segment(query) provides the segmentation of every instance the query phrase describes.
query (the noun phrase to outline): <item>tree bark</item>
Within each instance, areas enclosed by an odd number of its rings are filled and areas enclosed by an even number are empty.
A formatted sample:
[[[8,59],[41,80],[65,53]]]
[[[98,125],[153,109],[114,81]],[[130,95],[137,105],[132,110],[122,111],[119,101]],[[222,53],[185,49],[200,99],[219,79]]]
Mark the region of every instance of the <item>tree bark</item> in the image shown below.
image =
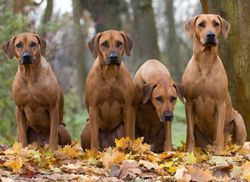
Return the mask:
[[[172,71],[172,75],[176,81],[181,81],[182,70],[181,61],[182,60],[180,57],[179,40],[176,33],[176,29],[174,15],[174,11],[173,0],[167,0],[165,1],[166,5],[166,8],[165,13],[166,19],[168,23],[167,30],[167,31],[166,52],[168,60],[168,61],[170,64],[170,68]]]
[[[46,37],[46,26],[51,19],[53,11],[53,0],[47,0],[47,3],[45,11],[42,19],[41,24],[40,34],[44,37]]]
[[[160,55],[158,46],[157,41],[157,34],[155,22],[154,18],[154,14],[152,6],[152,1],[150,0],[132,0],[131,3],[132,3],[134,19],[133,37],[135,44],[136,49],[134,49],[134,71],[144,62],[149,59],[160,59]]]
[[[80,0],[72,0],[73,9],[73,13],[74,27],[76,39],[78,42],[75,43],[79,45],[77,46],[75,46],[74,53],[74,57],[75,61],[74,65],[76,70],[77,70],[78,80],[77,90],[80,100],[81,106],[83,106],[84,96],[83,98],[84,93],[84,89],[86,73],[86,68],[84,65],[84,53],[85,47],[84,36],[81,30],[81,26],[80,21],[82,15],[81,11]]]
[[[95,23],[95,26],[96,32],[100,32],[104,31],[108,29],[115,29],[120,30],[122,25],[121,16],[121,14],[128,9],[126,2],[123,0],[90,0],[92,1],[86,0],[81,0],[81,3],[83,7],[90,11],[92,17]]]
[[[220,53],[221,57],[226,69],[229,81],[229,87],[233,104],[236,110],[241,113],[244,119],[247,129],[248,135],[248,139],[250,139],[250,73],[250,53],[249,49],[250,45],[250,24],[249,20],[250,14],[249,10],[250,8],[250,1],[240,0],[235,1],[235,0],[220,1],[216,0],[201,0],[202,8],[208,13],[212,13],[221,15],[224,18],[231,24],[231,29],[227,40],[222,40],[220,44],[221,51]]]

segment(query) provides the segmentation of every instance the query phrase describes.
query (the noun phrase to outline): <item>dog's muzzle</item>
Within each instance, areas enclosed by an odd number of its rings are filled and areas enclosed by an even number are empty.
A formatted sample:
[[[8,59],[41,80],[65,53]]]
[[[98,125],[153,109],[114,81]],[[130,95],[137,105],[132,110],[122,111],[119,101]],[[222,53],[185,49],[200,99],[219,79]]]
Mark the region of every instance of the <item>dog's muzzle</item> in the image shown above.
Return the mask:
[[[216,37],[215,33],[214,33],[210,31],[209,30],[206,34],[205,39],[205,45],[208,46],[216,46],[217,44]]]
[[[28,52],[24,52],[21,59],[20,64],[33,64],[33,60],[32,55]]]
[[[168,111],[167,111],[162,115],[160,117],[160,121],[163,122],[169,122],[173,121],[174,116],[172,112]]]
[[[120,59],[117,52],[111,52],[108,57],[108,58],[106,62],[107,65],[118,65],[118,67],[121,63],[121,60]]]

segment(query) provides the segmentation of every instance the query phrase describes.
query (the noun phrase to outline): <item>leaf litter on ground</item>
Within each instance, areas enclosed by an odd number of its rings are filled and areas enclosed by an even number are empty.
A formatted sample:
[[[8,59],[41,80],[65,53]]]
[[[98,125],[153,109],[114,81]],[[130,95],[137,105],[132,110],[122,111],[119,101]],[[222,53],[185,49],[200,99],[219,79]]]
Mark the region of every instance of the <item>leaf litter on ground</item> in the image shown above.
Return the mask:
[[[102,151],[96,152],[89,150],[82,151],[80,144],[75,141],[70,145],[59,147],[58,151],[52,152],[47,145],[41,147],[35,143],[23,148],[21,144],[16,142],[10,147],[3,145],[0,146],[0,181],[112,181],[203,181],[250,181],[250,142],[246,142],[243,147],[241,147],[228,143],[221,155],[215,155],[210,151],[205,151],[197,147],[193,153],[185,153],[185,145],[171,152],[153,153],[150,149],[150,145],[143,143],[143,138],[139,138],[133,141],[128,138],[115,139],[116,147],[108,147]]]

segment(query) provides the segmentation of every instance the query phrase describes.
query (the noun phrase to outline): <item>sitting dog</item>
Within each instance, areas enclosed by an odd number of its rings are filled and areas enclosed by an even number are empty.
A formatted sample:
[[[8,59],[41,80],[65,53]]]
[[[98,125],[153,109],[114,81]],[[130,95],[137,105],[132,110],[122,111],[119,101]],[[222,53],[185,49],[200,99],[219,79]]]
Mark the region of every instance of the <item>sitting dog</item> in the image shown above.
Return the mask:
[[[24,147],[35,141],[42,145],[49,143],[50,149],[55,150],[58,144],[62,145],[71,144],[71,139],[70,135],[66,129],[63,120],[63,106],[64,104],[63,95],[60,89],[56,78],[50,66],[45,59],[46,41],[38,35],[31,33],[23,33],[13,37],[2,47],[7,57],[12,59],[15,55],[19,62],[19,66],[12,85],[12,92],[16,107],[16,118],[18,130],[18,140]]]
[[[133,81],[128,71],[121,60],[125,52],[129,57],[133,44],[132,40],[123,32],[114,30],[109,30],[98,34],[92,39],[90,41],[88,45],[95,58],[94,63],[86,79],[86,104],[89,114],[89,121],[83,130],[81,136],[82,148],[90,148],[94,150],[102,149],[108,146],[114,146],[114,142],[115,138],[123,137],[124,135],[134,139],[135,116],[134,99],[135,90]]]
[[[151,150],[154,152],[170,151],[172,148],[171,121],[173,120],[174,114],[173,114],[175,103],[176,105],[177,95],[183,103],[183,87],[179,84],[174,83],[167,68],[161,63],[157,60],[148,60],[137,70],[134,81],[137,89],[138,88],[138,90],[142,92],[142,98],[139,104],[136,116],[136,137],[144,137],[144,142],[151,144]]]
[[[224,19],[217,15],[211,14],[204,14],[194,17],[184,25],[187,33],[193,40],[193,55],[187,66],[182,78],[182,82],[185,92],[186,103],[185,105],[187,121],[187,151],[189,152],[193,151],[195,145],[204,148],[211,144],[218,155],[224,148],[225,140],[228,135],[231,135],[234,142],[241,145],[245,142],[247,134],[244,122],[242,117],[232,106],[231,100],[228,89],[228,79],[222,62],[218,54],[218,49],[219,37],[221,33],[226,39],[231,25]]]

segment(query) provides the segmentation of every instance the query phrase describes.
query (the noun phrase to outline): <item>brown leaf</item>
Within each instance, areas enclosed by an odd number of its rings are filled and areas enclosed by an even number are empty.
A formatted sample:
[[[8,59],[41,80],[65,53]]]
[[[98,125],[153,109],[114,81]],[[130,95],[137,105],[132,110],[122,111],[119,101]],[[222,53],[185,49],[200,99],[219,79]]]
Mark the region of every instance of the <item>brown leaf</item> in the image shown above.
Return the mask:
[[[210,181],[214,179],[209,170],[202,170],[198,167],[195,165],[191,166],[186,166],[186,167],[191,175],[191,176],[192,181],[202,182],[206,182]]]
[[[139,166],[137,162],[133,160],[126,160],[124,161],[123,161],[120,167],[121,173],[120,172],[120,177],[121,179],[125,179],[128,176],[135,178],[136,176],[141,174],[142,172],[139,168]]]
[[[181,167],[176,170],[176,174],[174,176],[177,181],[178,182],[189,182],[191,179],[191,175],[188,171],[183,165],[182,167]]]
[[[149,170],[157,170],[161,167],[156,163],[154,163],[144,160],[140,160],[139,163],[140,166],[143,166]]]
[[[125,154],[124,153],[117,150],[113,150],[112,148],[108,148],[103,155],[104,156],[100,159],[103,164],[106,168],[110,168],[111,166],[120,164],[125,158]]]

